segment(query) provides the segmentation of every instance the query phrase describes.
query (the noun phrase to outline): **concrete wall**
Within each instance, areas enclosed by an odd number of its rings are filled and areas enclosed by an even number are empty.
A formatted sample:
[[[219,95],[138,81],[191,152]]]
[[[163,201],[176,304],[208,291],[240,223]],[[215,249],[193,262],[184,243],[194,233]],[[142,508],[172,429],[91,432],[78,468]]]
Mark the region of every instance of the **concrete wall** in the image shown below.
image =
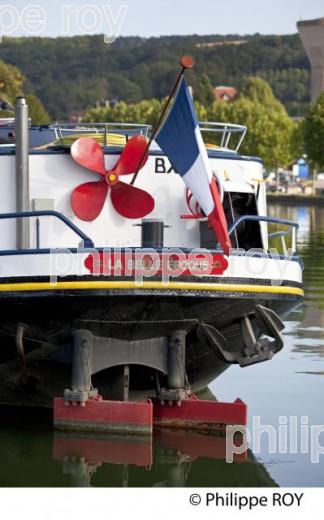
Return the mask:
[[[324,17],[318,19],[298,22],[297,27],[306,52],[311,64],[311,100],[312,102],[316,100],[320,93],[324,91]]]

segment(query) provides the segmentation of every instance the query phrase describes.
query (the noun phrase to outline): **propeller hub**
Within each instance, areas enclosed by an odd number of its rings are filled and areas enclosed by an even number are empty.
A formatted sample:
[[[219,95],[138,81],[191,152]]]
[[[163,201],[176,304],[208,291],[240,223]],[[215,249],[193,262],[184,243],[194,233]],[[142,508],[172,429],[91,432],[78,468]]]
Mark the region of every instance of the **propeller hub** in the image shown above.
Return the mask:
[[[118,181],[118,177],[114,172],[108,171],[106,174],[105,179],[107,184],[111,185],[116,183]]]

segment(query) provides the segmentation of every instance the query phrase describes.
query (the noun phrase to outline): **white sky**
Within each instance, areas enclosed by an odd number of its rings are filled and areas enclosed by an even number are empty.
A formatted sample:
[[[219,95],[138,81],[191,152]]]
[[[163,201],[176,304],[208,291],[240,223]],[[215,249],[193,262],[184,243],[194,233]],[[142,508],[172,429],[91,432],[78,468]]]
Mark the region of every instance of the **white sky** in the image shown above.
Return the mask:
[[[324,0],[318,0],[162,0],[34,0],[9,0],[0,4],[0,33],[15,35],[33,35],[29,29],[37,24],[40,36],[63,36],[76,34],[97,33],[111,34],[109,7],[113,16],[120,23],[119,34],[124,36],[128,35],[151,36],[178,34],[226,34],[230,33],[247,34],[258,32],[264,34],[284,34],[296,32],[296,22],[300,19],[306,19],[324,16]],[[41,18],[31,22],[29,17],[35,16],[34,6],[41,6],[43,9]],[[125,9],[126,15],[118,20],[119,8]],[[106,17],[104,13],[104,5],[106,10]]]

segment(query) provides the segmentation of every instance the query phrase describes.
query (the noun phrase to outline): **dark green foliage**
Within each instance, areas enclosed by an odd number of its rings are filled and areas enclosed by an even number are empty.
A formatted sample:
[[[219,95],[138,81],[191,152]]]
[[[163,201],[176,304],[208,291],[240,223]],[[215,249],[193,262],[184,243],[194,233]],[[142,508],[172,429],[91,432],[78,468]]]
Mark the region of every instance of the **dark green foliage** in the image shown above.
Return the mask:
[[[0,60],[0,97],[14,105],[18,96],[25,95],[26,97],[29,108],[29,114],[34,124],[48,124],[50,120],[49,116],[45,110],[44,107],[38,97],[34,94],[26,91],[25,85],[26,79],[18,68],[4,62]],[[0,117],[12,117],[13,115],[11,112],[1,111]]]
[[[196,90],[194,93],[194,97],[196,100],[202,104],[207,107],[214,102],[215,99],[213,91],[213,86],[210,79],[208,75],[204,73],[199,81],[198,81]]]
[[[37,96],[33,94],[27,94],[26,97],[27,102],[29,111],[29,116],[32,120],[32,124],[49,124],[50,120],[49,116],[41,102]]]
[[[245,79],[249,76],[260,76],[268,81],[276,96],[286,107],[292,115],[303,115],[307,109],[309,88],[309,65],[298,35],[280,36],[239,36],[235,35],[219,36],[215,35],[203,36],[172,36],[145,39],[138,37],[119,38],[113,45],[104,44],[102,35],[94,36],[78,36],[70,38],[9,38],[3,41],[0,51],[0,59],[18,67],[27,79],[26,89],[35,93],[53,118],[65,119],[72,111],[86,109],[95,105],[96,101],[117,99],[135,103],[142,99],[161,98],[167,95],[174,80],[179,58],[183,54],[190,54],[197,60],[194,70],[187,73],[188,82],[197,91],[207,75],[213,86],[222,84],[234,86],[240,90]],[[225,42],[223,41],[243,40],[247,42],[240,45],[216,45],[206,48],[205,43]]]
[[[303,132],[306,152],[310,160],[316,167],[323,168],[324,166],[324,91],[312,106],[307,116],[303,122]]]
[[[297,155],[297,128],[283,106],[275,97],[268,83],[263,79],[256,77],[248,77],[239,96],[232,102],[215,102],[207,103],[195,101],[197,113],[200,120],[239,123],[248,126],[248,131],[241,150],[244,154],[261,156],[266,167],[288,166]],[[107,121],[131,123],[137,122],[155,124],[162,109],[163,102],[154,99],[142,101],[138,103],[128,104],[123,101],[117,103],[114,107],[96,108],[91,109],[86,115],[85,121],[103,122]],[[219,144],[219,138],[215,138],[215,134],[206,133],[204,136],[205,142]]]

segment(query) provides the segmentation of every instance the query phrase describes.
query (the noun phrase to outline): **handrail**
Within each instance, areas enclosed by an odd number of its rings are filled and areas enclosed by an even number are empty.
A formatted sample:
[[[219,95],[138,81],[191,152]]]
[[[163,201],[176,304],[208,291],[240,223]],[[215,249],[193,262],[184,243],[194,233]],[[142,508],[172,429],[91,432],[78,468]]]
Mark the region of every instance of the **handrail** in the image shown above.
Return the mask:
[[[120,127],[124,128],[137,129],[135,128],[149,130],[151,127],[151,125],[142,123],[134,123],[112,122],[113,123],[105,122],[81,122],[79,123],[54,123],[48,126],[51,128],[57,128],[61,127],[70,129],[71,128],[83,128],[90,125],[96,127],[100,128],[104,128],[109,126],[113,128]]]
[[[0,214],[0,219],[7,219],[26,218],[47,216],[51,216],[59,219],[65,224],[75,233],[83,240],[85,248],[90,248],[94,247],[93,241],[81,230],[66,217],[59,212],[52,210],[42,210],[38,211],[28,211],[22,212],[4,213]]]
[[[229,230],[229,234],[232,234],[233,232],[241,222],[245,220],[256,221],[260,221],[264,222],[275,223],[289,226],[293,227],[297,229],[299,228],[299,224],[296,222],[280,218],[274,217],[270,217],[258,215],[242,215],[233,223]]]
[[[292,227],[292,229],[288,231],[281,231],[273,233],[268,234],[268,238],[273,238],[277,236],[283,237],[286,233],[287,235],[291,230],[292,236],[292,249],[294,253],[296,250],[296,232],[299,228],[299,223],[290,220],[274,217],[270,217],[258,215],[243,215],[237,219],[230,227],[228,232],[230,236],[243,221],[251,221],[264,222],[284,225]]]
[[[95,131],[104,136],[104,143],[106,147],[108,143],[107,138],[109,133],[119,134],[124,136],[135,135],[139,134],[147,137],[152,126],[147,124],[127,123],[108,123],[106,122],[102,123],[82,122],[80,123],[56,123],[49,126],[55,133],[56,139],[60,139],[61,143],[64,144],[64,139],[68,137],[63,135],[65,133],[87,133]]]
[[[230,149],[229,145],[232,134],[241,134],[237,146],[232,149],[237,152],[239,149],[243,141],[247,131],[247,127],[243,125],[235,124],[231,123],[209,122],[210,121],[204,122],[200,121],[199,123],[200,131],[202,132],[221,133],[220,147],[223,148]]]
[[[287,230],[283,230],[276,232],[270,233],[268,234],[268,238],[274,238],[278,237],[285,236],[289,235],[292,231],[291,229]]]

